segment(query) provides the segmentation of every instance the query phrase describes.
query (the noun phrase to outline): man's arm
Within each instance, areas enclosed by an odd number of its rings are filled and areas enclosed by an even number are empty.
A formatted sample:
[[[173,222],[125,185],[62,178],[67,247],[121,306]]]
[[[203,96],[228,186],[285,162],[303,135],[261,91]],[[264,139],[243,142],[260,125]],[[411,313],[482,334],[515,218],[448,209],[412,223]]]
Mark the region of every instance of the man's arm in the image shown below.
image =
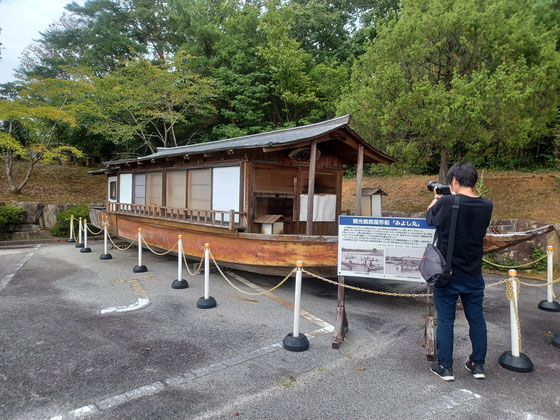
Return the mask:
[[[436,226],[438,225],[437,220],[437,216],[439,208],[438,201],[443,196],[436,193],[435,192],[434,198],[430,204],[427,209],[426,220],[426,221],[429,226]]]

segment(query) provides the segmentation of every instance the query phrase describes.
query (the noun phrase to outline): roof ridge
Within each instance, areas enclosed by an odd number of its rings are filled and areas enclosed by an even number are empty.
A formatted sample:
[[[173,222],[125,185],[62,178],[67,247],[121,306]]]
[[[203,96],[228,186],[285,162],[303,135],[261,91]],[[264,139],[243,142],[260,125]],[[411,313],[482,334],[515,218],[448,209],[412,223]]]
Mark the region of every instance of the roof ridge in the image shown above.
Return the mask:
[[[328,120],[306,125],[293,127],[277,130],[267,131],[269,132],[258,133],[242,136],[231,138],[212,141],[206,143],[211,143],[215,144],[220,143],[225,143],[229,141],[252,138],[265,135],[268,135],[272,133],[279,133],[299,129],[321,125],[327,125],[332,122],[346,118],[350,121],[350,114],[346,114],[346,115]],[[197,143],[191,144],[171,147],[157,147],[157,152],[164,151],[169,151],[202,144],[203,143]]]

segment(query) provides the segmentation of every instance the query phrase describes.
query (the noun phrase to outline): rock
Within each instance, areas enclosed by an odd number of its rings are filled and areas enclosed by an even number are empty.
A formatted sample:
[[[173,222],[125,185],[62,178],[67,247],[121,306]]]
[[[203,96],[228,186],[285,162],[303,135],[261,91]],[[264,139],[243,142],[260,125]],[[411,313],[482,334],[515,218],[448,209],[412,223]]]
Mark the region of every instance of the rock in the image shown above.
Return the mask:
[[[53,238],[52,234],[47,230],[36,230],[38,231],[26,232],[15,232],[11,234],[10,239],[13,240],[30,240],[45,239],[49,239]]]
[[[49,229],[53,227],[56,222],[56,219],[59,213],[71,207],[76,206],[73,204],[45,204],[40,220],[40,224],[42,228],[47,228]]]
[[[410,217],[413,218],[418,218],[425,219],[426,217],[426,211],[422,211],[424,212],[415,212],[410,214]]]
[[[40,225],[34,224],[18,224],[16,225],[12,225],[8,226],[8,232],[31,232],[40,230]]]
[[[25,212],[23,217],[22,224],[34,224],[36,225],[40,223],[39,221],[44,207],[44,204],[41,202],[20,202],[14,201],[12,204],[17,207],[23,208]]]
[[[409,214],[404,212],[392,211],[383,211],[382,213],[383,217],[409,217]]]

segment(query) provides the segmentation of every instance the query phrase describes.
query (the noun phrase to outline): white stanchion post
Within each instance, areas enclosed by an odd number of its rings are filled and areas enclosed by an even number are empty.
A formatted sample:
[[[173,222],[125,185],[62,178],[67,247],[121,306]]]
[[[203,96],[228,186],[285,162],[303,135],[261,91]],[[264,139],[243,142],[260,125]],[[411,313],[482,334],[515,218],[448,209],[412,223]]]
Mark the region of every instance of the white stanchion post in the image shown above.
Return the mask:
[[[106,222],[107,221],[103,222],[104,242],[104,253],[100,255],[100,259],[103,260],[107,260],[112,259],[112,255],[108,253],[108,232],[107,227],[108,223]]]
[[[137,242],[138,248],[138,264],[133,268],[133,272],[136,273],[146,272],[147,271],[147,267],[146,266],[142,264],[142,228],[138,228],[138,239],[137,237],[138,244]]]
[[[66,241],[69,243],[75,243],[74,234],[74,230],[73,226],[74,222],[74,217],[75,216],[71,215],[70,224],[70,230],[69,239]]]
[[[209,297],[209,272],[210,268],[209,259],[209,243],[205,243],[205,247],[204,256],[205,254],[204,270],[205,274],[204,275],[204,299],[208,299]]]
[[[200,298],[197,302],[197,307],[201,309],[208,309],[213,308],[217,306],[217,302],[213,297],[209,295],[209,285],[210,263],[210,244],[205,242],[204,259],[204,296]]]
[[[82,228],[84,233],[84,244],[80,251],[82,253],[89,253],[91,252],[91,248],[88,247],[88,241],[87,243],[88,235],[88,230],[87,223],[87,219],[84,219]]]
[[[188,287],[188,281],[182,278],[183,256],[183,252],[182,235],[178,235],[177,251],[178,259],[177,261],[178,265],[178,275],[177,279],[172,282],[172,288],[177,289],[183,289]]]
[[[293,332],[287,334],[283,341],[283,347],[287,350],[297,352],[306,351],[309,347],[309,342],[305,334],[301,334],[299,330],[300,326],[301,293],[302,283],[302,261],[297,261],[296,266],[297,267],[295,284],[294,313]]]
[[[512,298],[510,301],[510,318],[511,340],[511,351],[506,351],[500,356],[499,365],[508,370],[521,373],[528,373],[533,371],[534,367],[532,362],[528,356],[520,352],[520,339],[517,321],[519,315],[518,306],[518,297],[517,290],[518,286],[517,271],[513,269],[509,270],[509,274],[512,290]]]
[[[82,219],[83,218],[79,217],[78,230],[79,228],[78,237],[78,243],[74,246],[77,248],[83,248],[84,246],[84,244],[82,242],[82,232],[83,228],[82,223]]]
[[[552,246],[548,246],[547,249],[547,299],[542,301],[538,305],[539,309],[552,312],[560,312],[560,303],[554,301],[554,291],[552,283],[554,279],[553,266],[554,262],[554,252]]]
[[[515,307],[519,308],[518,307],[517,284],[516,274],[517,274],[515,270],[510,270],[509,275],[512,283],[513,295],[513,299],[509,301],[510,311],[511,351],[513,357],[520,357],[519,340],[519,332],[517,326],[517,319],[515,311]]]

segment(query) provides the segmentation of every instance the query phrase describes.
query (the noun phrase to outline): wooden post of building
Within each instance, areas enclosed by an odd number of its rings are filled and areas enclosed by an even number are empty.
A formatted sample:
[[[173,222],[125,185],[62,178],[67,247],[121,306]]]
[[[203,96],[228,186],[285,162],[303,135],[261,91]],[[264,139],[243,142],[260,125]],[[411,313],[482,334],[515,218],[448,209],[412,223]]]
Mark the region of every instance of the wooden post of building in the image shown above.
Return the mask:
[[[361,196],[362,190],[363,168],[363,162],[364,146],[360,143],[358,150],[358,159],[356,173],[356,185],[355,206],[355,210],[354,214],[357,216],[361,216]]]
[[[342,276],[338,276],[338,303],[337,320],[335,325],[335,329],[332,342],[332,349],[339,349],[341,343],[344,339],[345,335],[348,330],[348,321],[346,316],[345,305],[345,290],[344,286],[345,282],[345,278]]]
[[[427,361],[432,361],[436,360],[436,354],[435,343],[436,339],[434,321],[434,305],[433,294],[434,292],[433,287],[429,286],[427,288],[427,293],[432,295],[427,297],[426,315],[425,330],[425,349]]]
[[[315,178],[316,166],[316,161],[317,143],[314,139],[311,144],[311,152],[309,169],[308,192],[307,212],[306,233],[308,235],[313,235],[313,215],[314,193]]]

